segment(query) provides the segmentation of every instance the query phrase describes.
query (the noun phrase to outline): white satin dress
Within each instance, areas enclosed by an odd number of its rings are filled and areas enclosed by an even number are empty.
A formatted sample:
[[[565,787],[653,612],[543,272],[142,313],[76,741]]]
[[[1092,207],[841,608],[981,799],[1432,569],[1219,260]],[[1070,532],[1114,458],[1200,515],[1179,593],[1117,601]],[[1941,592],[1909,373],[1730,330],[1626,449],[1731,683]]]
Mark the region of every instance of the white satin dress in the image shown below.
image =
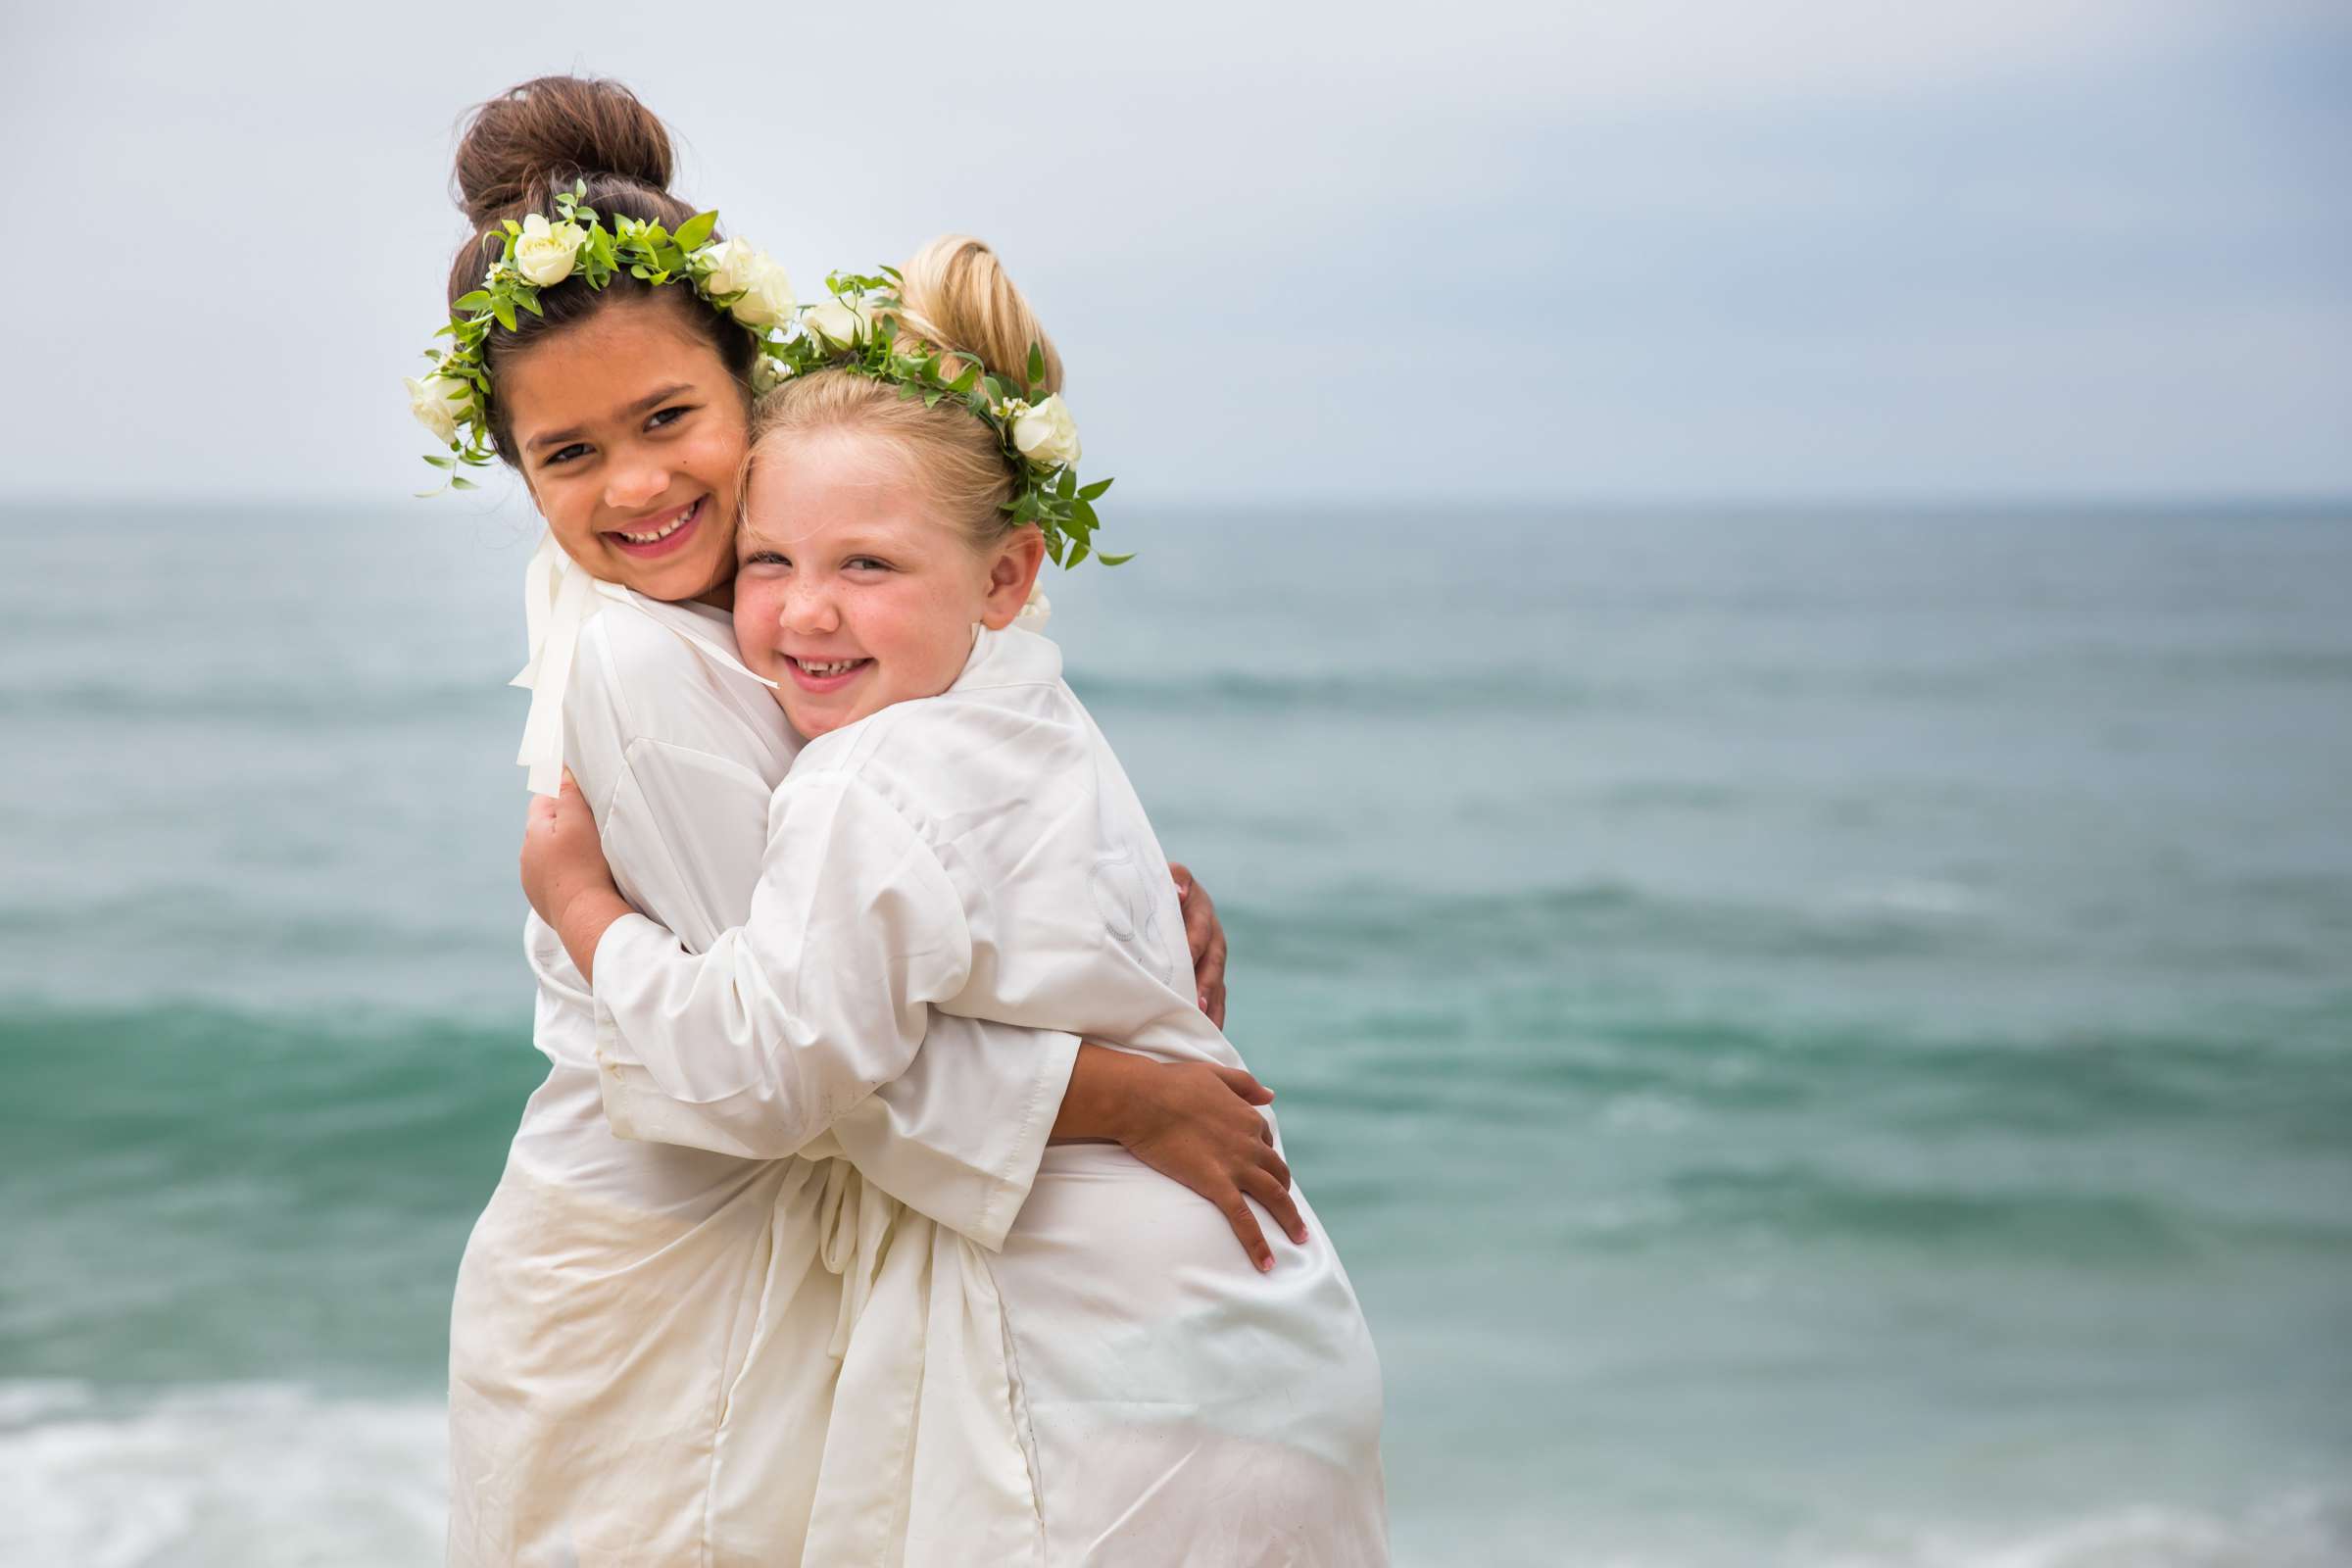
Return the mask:
[[[1215,1208],[1110,1146],[1051,1147],[1001,1249],[868,1191],[861,1204],[835,1409],[811,1509],[807,1563],[1154,1568],[1364,1568],[1387,1561],[1378,1360],[1347,1272],[1301,1192],[1310,1241],[1294,1247],[1260,1214],[1277,1258],[1270,1274],[1254,1270]],[[1161,849],[1121,767],[1065,682],[1054,644],[1017,629],[979,633],[964,672],[946,695],[895,706],[807,745],[768,808],[765,861],[744,922],[710,942],[682,944],[651,917],[625,916],[605,934],[594,959],[599,1062],[613,1125],[673,1142],[730,1149],[756,1136],[791,1144],[946,1046],[936,1021],[958,1015],[1115,1041],[1166,1061],[1242,1062],[1196,1004],[1180,912]]]
[[[501,1181],[472,1233],[461,1266],[451,1322],[449,1562],[456,1568],[777,1568],[841,1560],[805,1553],[847,1330],[880,1238],[871,1229],[903,1204],[981,1247],[998,1246],[1028,1194],[1077,1051],[1073,1035],[938,1016],[906,1075],[843,1108],[828,1131],[744,1119],[701,1149],[646,1141],[643,1097],[624,1097],[617,1138],[601,1089],[589,992],[550,929],[532,919],[527,941],[539,987],[534,1039],[551,1068],[525,1109]],[[549,786],[565,760],[587,794],[620,886],[691,944],[706,945],[748,911],[763,853],[765,808],[798,745],[766,689],[735,664],[727,616],[700,606],[660,604],[554,567],[539,582],[570,596],[568,623],[550,636],[534,614],[535,734],[555,747],[534,776]]]

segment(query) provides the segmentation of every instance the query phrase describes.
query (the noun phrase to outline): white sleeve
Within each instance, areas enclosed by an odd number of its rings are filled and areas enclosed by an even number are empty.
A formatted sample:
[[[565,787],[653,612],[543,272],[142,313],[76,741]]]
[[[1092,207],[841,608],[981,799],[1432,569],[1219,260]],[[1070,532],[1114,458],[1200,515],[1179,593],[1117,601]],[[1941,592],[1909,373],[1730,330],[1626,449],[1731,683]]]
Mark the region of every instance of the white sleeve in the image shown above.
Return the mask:
[[[847,1111],[831,1128],[844,1152],[867,1179],[893,1197],[987,1249],[998,1250],[1029,1194],[1066,1092],[1080,1043],[1075,1035],[956,1016],[933,1009],[923,1047],[906,1071]]]
[[[710,1147],[749,1157],[777,1157],[798,1150],[912,1063],[931,1019],[930,1003],[956,996],[968,978],[972,951],[961,899],[931,848],[894,807],[849,773],[827,771],[786,780],[769,809],[767,847],[746,923],[723,933],[699,956],[642,914],[626,916],[607,930],[594,956],[598,1060],[608,1118],[620,1137]]]

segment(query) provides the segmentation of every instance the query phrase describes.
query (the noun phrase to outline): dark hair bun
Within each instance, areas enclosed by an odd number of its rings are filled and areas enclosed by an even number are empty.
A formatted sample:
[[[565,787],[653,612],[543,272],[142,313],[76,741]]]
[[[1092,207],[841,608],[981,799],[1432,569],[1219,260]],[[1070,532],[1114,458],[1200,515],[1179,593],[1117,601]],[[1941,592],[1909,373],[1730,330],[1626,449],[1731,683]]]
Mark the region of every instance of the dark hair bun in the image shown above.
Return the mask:
[[[498,220],[543,205],[552,184],[608,175],[664,193],[673,174],[673,149],[666,127],[626,86],[612,80],[555,74],[520,83],[473,110],[466,122],[455,159],[454,195],[475,229],[486,229]]]

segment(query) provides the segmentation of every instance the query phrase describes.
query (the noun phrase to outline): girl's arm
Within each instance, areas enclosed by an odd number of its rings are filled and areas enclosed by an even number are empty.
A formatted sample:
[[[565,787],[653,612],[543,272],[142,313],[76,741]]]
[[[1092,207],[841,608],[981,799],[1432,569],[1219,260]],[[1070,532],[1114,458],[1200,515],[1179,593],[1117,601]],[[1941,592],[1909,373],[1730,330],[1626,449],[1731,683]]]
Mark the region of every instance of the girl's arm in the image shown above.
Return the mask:
[[[1056,1141],[1116,1141],[1145,1163],[1209,1200],[1221,1211],[1254,1264],[1262,1270],[1272,1267],[1273,1255],[1245,1198],[1264,1206],[1295,1243],[1305,1244],[1308,1233],[1290,1191],[1290,1168],[1273,1147],[1270,1129],[1253,1107],[1270,1102],[1274,1095],[1246,1070],[1197,1062],[1167,1063],[1089,1043],[1083,1046],[1054,1131]]]
[[[929,942],[906,890],[847,889],[844,865],[864,857],[828,858],[809,824],[771,836],[771,847],[797,842],[813,862],[797,870],[769,865],[748,926],[728,932],[699,958],[630,907],[614,887],[590,814],[568,779],[560,799],[534,801],[521,860],[526,894],[593,984],[607,959],[598,999],[601,1072],[609,1112],[621,1135],[765,1157],[793,1152],[846,1111],[858,1119],[899,1117],[905,1108],[857,1103],[862,1095],[903,1067],[922,1041],[921,1006],[875,994],[860,1022],[814,1026],[782,1004],[786,973],[743,948],[760,898],[829,877],[836,940],[849,928],[886,971],[894,945]],[[1289,1174],[1252,1106],[1273,1097],[1245,1072],[1197,1064],[1163,1064],[1092,1045],[1080,1049],[1051,1125],[1054,1137],[1109,1139],[1219,1206],[1261,1268],[1272,1258],[1243,1196],[1258,1200],[1294,1239],[1304,1241],[1305,1229],[1288,1191]],[[865,849],[921,850],[895,866],[903,881],[931,887],[932,902],[955,899],[934,859],[885,806],[870,801],[855,813],[874,832]],[[1221,965],[1222,937],[1204,892],[1187,900],[1198,963],[1206,945]],[[985,1226],[957,1228],[988,1246],[1002,1239],[1033,1165],[1007,1202],[987,1201]],[[931,977],[931,1001],[960,988],[962,969],[954,965]],[[858,1045],[849,1051],[816,1050],[821,1031]],[[799,913],[806,919],[826,893],[811,892]],[[818,987],[834,1004],[856,999]],[[681,1039],[698,1042],[691,1054],[674,1048]]]
[[[712,1147],[753,1158],[796,1152],[879,1086],[906,1071],[922,1042],[933,1002],[955,996],[967,981],[972,951],[961,899],[932,851],[894,807],[848,774],[824,773],[788,780],[771,805],[767,846],[743,923],[719,933],[700,955],[686,950],[669,930],[631,910],[612,882],[589,812],[569,780],[556,801],[534,800],[522,860],[526,894],[591,984],[597,1014],[597,1059],[609,1118],[620,1136]]]

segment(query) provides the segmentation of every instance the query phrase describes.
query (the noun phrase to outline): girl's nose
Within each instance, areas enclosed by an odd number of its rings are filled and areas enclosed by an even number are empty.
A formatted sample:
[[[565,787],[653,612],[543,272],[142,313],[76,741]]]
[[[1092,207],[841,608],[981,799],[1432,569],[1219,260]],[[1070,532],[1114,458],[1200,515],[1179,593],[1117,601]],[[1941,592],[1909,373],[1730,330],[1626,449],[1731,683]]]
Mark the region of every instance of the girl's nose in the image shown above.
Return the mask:
[[[801,635],[818,635],[838,629],[839,619],[831,595],[819,585],[797,583],[787,587],[780,612],[780,624],[785,631]]]
[[[660,498],[669,487],[670,475],[666,467],[659,464],[641,462],[634,464],[619,464],[614,466],[609,479],[606,497],[607,504],[617,509],[641,508]]]

